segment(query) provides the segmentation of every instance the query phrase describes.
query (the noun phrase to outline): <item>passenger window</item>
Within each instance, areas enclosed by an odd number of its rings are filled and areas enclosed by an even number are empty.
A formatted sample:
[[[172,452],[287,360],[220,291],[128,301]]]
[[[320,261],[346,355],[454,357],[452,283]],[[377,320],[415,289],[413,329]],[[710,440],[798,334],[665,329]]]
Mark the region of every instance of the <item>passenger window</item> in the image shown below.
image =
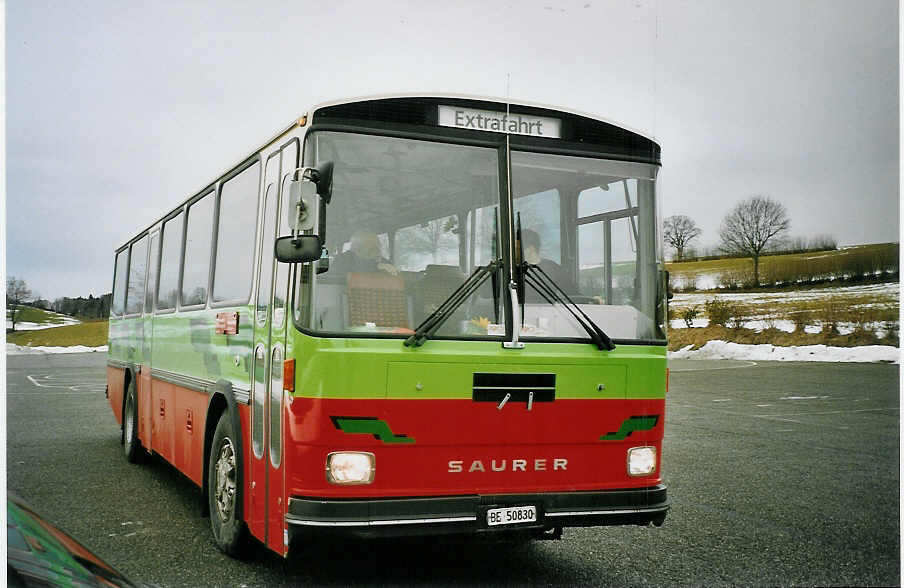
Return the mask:
[[[124,311],[128,257],[129,252],[127,248],[117,254],[115,263],[114,284],[111,310],[113,315],[122,315]]]
[[[153,312],[154,306],[154,300],[156,292],[157,280],[159,261],[159,233],[155,233],[151,236],[150,243],[150,262],[148,268],[148,276],[145,303],[145,312]]]
[[[185,249],[182,284],[182,306],[205,304],[207,297],[214,204],[214,199],[211,192],[192,204],[188,209],[187,217]]]
[[[176,305],[178,292],[178,284],[183,226],[183,213],[181,213],[165,222],[163,226],[161,260],[157,304],[157,310],[173,309]]]
[[[147,262],[148,238],[146,235],[132,245],[131,250],[128,278],[128,284],[126,300],[126,314],[134,314],[142,312],[145,295],[145,285],[147,274]]]
[[[213,301],[217,302],[226,300],[247,301],[251,291],[254,244],[254,235],[260,167],[259,161],[223,184],[220,193],[217,235],[217,249],[214,270]]]

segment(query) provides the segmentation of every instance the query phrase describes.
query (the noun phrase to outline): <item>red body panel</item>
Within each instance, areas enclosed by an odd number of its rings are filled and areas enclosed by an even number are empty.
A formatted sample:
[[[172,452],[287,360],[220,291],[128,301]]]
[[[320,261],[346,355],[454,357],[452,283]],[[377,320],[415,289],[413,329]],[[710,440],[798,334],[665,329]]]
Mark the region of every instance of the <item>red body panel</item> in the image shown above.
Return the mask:
[[[298,398],[290,405],[287,438],[288,449],[287,496],[358,497],[479,494],[597,490],[653,486],[660,482],[659,467],[652,476],[628,477],[626,465],[628,447],[654,445],[660,457],[665,405],[664,399],[625,399],[557,400],[552,403],[536,403],[530,412],[523,403],[498,409],[494,403],[476,403],[470,400],[327,400]],[[376,460],[376,475],[372,485],[338,486],[327,483],[324,470],[327,453],[343,449],[373,452]],[[330,416],[375,417],[386,422],[394,434],[414,438],[414,443],[387,443],[368,434],[349,434],[335,427]],[[619,430],[625,419],[642,415],[660,416],[652,430],[634,432],[623,440],[603,441],[600,437]]]
[[[665,399],[558,399],[553,402],[536,402],[530,411],[523,402],[506,405],[500,410],[495,403],[460,399],[326,399],[294,398],[283,408],[283,455],[279,467],[273,467],[265,451],[261,459],[254,459],[250,429],[251,406],[239,405],[244,454],[244,515],[252,535],[280,554],[286,552],[284,538],[287,497],[364,498],[592,491],[651,487],[661,483],[659,468],[650,476],[630,477],[626,470],[627,449],[646,444],[657,447],[657,460],[661,459]],[[150,369],[143,369],[138,381],[139,433],[143,444],[169,461],[199,486],[203,483],[205,418],[210,395],[150,378]],[[326,454],[343,450],[373,452],[377,470],[372,484],[341,486],[328,483],[325,473]],[[109,399],[117,419],[121,424],[124,369],[108,367]],[[346,433],[332,417],[366,418],[384,427],[380,438],[371,433]],[[628,418],[658,416],[654,427],[613,440],[600,439],[619,430]]]
[[[152,444],[148,448],[159,454],[165,459],[175,465],[174,452],[174,441],[173,436],[174,432],[173,419],[173,400],[177,387],[172,384],[158,380],[152,383],[150,407],[152,424],[151,440]]]
[[[149,408],[151,405],[151,371],[149,365],[142,365],[141,371],[139,375],[137,390],[138,412],[138,436],[140,441],[146,449],[152,446],[151,432],[152,430],[152,412]]]
[[[125,369],[107,366],[107,379],[108,399],[117,422],[121,425],[122,421],[123,395],[124,391]]]
[[[265,454],[258,458],[254,457],[251,423],[251,407],[246,405],[241,407],[240,413],[242,426],[245,460],[244,477],[245,483],[244,506],[245,518],[251,534],[262,542],[266,541],[266,486],[265,480],[267,464]]]
[[[171,419],[173,426],[174,465],[200,487],[203,477],[205,416],[209,399],[208,394],[184,388],[173,386],[173,409]],[[161,382],[154,381],[155,386]]]

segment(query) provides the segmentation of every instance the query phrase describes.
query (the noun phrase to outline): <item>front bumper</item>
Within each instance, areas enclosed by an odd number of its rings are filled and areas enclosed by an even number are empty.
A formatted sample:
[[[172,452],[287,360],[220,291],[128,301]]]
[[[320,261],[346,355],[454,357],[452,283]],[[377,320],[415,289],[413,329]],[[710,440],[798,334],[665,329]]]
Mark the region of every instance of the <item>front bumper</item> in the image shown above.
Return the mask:
[[[666,486],[660,485],[650,488],[582,492],[460,496],[442,497],[370,499],[325,499],[290,497],[286,519],[291,536],[311,534],[334,534],[367,537],[483,533],[514,531],[536,531],[575,526],[637,525],[662,525],[669,507]],[[538,514],[536,522],[490,527],[486,525],[486,511],[492,507],[536,505]]]

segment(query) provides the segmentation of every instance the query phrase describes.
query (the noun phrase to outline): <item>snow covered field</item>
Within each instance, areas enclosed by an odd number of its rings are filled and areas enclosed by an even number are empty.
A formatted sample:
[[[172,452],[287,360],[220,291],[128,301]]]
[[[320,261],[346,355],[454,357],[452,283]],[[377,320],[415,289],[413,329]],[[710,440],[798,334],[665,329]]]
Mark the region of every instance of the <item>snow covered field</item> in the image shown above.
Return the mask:
[[[690,345],[677,351],[669,352],[669,359],[734,359],[760,361],[851,362],[883,362],[900,364],[901,351],[898,347],[877,345],[854,347],[831,347],[823,345],[796,346],[784,347],[767,344],[754,345],[740,344],[716,340],[707,342],[701,349],[692,350]]]
[[[21,322],[17,321],[16,326],[16,331],[36,330],[77,324],[81,324],[81,321],[65,315],[54,313],[48,311],[48,314],[53,316],[53,318],[59,322],[44,323]],[[6,322],[6,329],[12,329],[12,323],[8,319]]]
[[[674,316],[679,316],[684,309],[696,307],[699,315],[691,323],[691,327],[707,327],[710,321],[704,316],[704,303],[717,297],[724,300],[743,305],[749,310],[749,318],[744,323],[744,327],[758,331],[771,327],[790,333],[795,330],[795,326],[791,320],[780,318],[781,313],[776,312],[778,308],[817,302],[835,296],[851,302],[851,306],[868,308],[891,304],[898,307],[900,298],[900,283],[884,283],[840,287],[772,292],[734,293],[730,292],[684,293],[676,293],[669,304]],[[854,325],[850,323],[840,323],[839,334],[848,334],[854,330]],[[684,320],[677,318],[670,321],[670,329],[687,328]],[[809,333],[820,333],[821,326],[808,325],[805,330]],[[870,325],[880,337],[882,333],[882,325]]]
[[[7,355],[37,354],[54,353],[73,353],[96,352],[107,352],[108,348],[106,345],[97,347],[89,347],[80,345],[67,347],[54,347],[36,346],[32,347],[16,345],[17,344],[7,343],[6,348]]]

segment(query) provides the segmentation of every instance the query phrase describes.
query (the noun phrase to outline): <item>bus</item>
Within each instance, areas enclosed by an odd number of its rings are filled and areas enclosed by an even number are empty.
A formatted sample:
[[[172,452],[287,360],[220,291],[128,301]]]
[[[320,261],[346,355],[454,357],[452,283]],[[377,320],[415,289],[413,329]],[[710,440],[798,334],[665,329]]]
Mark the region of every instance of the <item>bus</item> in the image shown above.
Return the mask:
[[[170,463],[201,489],[201,515],[209,516],[214,542],[225,553],[239,557],[252,538],[285,557],[292,547],[328,535],[356,537],[462,534],[505,540],[558,539],[566,526],[662,525],[670,505],[661,475],[666,389],[666,282],[658,230],[656,183],[661,147],[649,137],[587,114],[510,100],[454,95],[397,95],[321,103],[115,250],[106,391],[128,460],[136,463],[152,452]]]

